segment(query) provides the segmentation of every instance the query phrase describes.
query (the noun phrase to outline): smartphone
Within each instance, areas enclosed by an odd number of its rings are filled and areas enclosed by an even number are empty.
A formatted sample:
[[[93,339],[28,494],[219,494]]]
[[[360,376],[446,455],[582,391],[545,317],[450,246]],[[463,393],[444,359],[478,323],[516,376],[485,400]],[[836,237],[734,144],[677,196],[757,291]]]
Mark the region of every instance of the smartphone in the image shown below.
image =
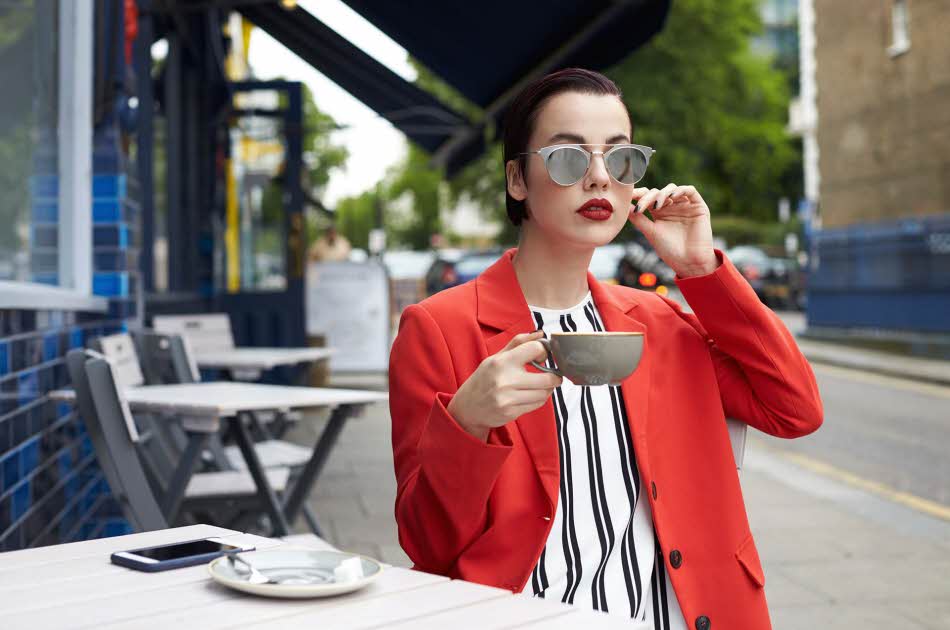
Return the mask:
[[[245,547],[229,544],[218,538],[202,539],[112,553],[111,558],[112,563],[140,571],[155,572],[191,566],[206,563],[222,555],[254,550],[253,546]]]

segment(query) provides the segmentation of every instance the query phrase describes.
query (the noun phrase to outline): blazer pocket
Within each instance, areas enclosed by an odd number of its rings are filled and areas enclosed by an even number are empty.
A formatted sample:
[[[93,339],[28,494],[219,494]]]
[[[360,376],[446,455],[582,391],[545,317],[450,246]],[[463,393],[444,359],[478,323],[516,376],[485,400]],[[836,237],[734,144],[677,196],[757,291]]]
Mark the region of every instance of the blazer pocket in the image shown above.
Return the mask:
[[[745,570],[748,575],[757,586],[764,587],[765,583],[765,579],[759,556],[751,533],[738,548],[735,554],[738,562]]]

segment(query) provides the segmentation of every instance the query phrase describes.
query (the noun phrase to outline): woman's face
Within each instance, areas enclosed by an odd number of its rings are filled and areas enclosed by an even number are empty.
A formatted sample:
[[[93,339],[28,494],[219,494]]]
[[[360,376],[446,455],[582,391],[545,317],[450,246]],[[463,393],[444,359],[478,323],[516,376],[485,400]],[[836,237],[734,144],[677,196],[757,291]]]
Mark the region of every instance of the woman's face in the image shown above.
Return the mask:
[[[554,182],[548,174],[541,155],[528,155],[524,178],[520,176],[516,161],[511,161],[506,165],[509,192],[515,199],[526,201],[530,219],[522,223],[522,230],[534,232],[557,245],[578,248],[593,248],[611,242],[627,222],[634,186],[620,184],[608,174],[602,156],[593,156],[586,175],[573,185],[562,186]],[[615,96],[566,92],[554,96],[540,109],[527,150],[532,151],[556,144],[582,144],[587,151],[605,151],[605,145],[631,142],[631,126],[624,104]],[[588,206],[585,213],[581,208],[591,200],[599,200],[608,213]]]

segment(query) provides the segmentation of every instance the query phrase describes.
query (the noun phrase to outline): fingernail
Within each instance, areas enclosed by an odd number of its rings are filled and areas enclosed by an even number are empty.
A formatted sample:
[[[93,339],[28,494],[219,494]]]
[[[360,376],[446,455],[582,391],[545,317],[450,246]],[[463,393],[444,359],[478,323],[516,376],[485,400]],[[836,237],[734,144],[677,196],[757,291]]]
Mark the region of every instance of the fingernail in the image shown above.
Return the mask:
[[[658,209],[658,202],[657,200],[654,204],[654,209]]]
[[[635,213],[637,213],[641,212],[640,204],[638,202],[635,207]]]

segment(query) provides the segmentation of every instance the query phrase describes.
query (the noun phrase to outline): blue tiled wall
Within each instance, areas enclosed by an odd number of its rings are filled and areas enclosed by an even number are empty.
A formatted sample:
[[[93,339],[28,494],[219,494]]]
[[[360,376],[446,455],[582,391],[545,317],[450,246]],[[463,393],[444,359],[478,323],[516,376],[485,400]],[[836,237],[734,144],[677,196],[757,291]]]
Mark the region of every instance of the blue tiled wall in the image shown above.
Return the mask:
[[[86,315],[65,311],[0,310],[0,551],[131,532],[111,497],[82,422],[69,405],[53,403],[47,396],[50,391],[70,385],[63,358],[68,350],[83,346],[88,339],[126,328],[136,315],[135,301],[138,279],[138,228],[140,221],[134,181],[127,177],[128,165],[121,154],[114,124],[105,124],[94,134],[92,195],[93,293],[109,298],[108,314]],[[50,172],[57,162],[40,145],[30,185],[32,196],[31,235],[31,276],[34,281],[58,285],[58,178]]]
[[[82,423],[69,405],[49,401],[47,392],[69,385],[63,358],[68,349],[84,345],[85,339],[114,331],[122,323],[100,315],[91,317],[63,311],[12,311],[0,311],[0,551],[131,531],[111,498]]]

